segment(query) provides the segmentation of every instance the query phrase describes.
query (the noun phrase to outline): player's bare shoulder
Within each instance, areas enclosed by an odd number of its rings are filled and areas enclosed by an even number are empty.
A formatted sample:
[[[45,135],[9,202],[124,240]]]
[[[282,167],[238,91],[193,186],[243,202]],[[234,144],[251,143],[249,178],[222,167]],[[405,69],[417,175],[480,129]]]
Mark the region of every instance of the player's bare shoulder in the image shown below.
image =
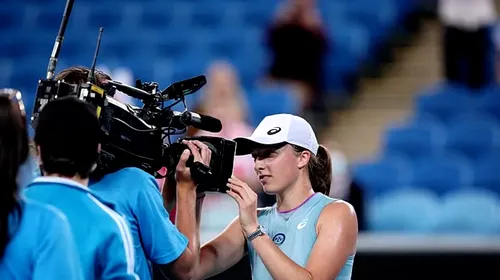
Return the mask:
[[[354,207],[348,202],[341,200],[335,200],[324,207],[321,213],[318,221],[318,225],[326,223],[338,223],[338,222],[355,225],[357,228],[357,216]]]

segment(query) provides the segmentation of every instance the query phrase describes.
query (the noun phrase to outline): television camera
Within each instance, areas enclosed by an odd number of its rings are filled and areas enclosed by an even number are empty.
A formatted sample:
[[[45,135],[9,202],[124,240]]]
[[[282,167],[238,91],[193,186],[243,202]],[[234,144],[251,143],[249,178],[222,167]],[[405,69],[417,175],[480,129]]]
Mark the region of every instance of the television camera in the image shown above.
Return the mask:
[[[207,145],[212,152],[211,162],[209,166],[193,161],[192,155],[187,163],[199,191],[225,192],[227,181],[232,174],[236,145],[234,141],[217,137],[200,137],[182,138],[172,144],[169,136],[181,134],[190,126],[213,132],[219,132],[222,128],[220,121],[212,117],[188,111],[185,96],[196,92],[206,84],[206,78],[202,75],[174,83],[161,91],[157,82],[144,83],[138,79],[134,87],[113,80],[107,81],[100,86],[96,84],[95,67],[104,28],[100,27],[93,63],[88,72],[87,82],[72,84],[68,82],[54,79],[56,65],[74,0],[67,0],[62,20],[49,62],[46,79],[39,79],[32,118],[32,126],[36,127],[38,115],[46,104],[60,97],[73,95],[94,105],[101,124],[102,133],[101,150],[96,169],[92,176],[99,177],[126,167],[138,167],[158,178],[168,177],[172,178],[181,154],[187,147],[181,140],[197,140]],[[142,101],[142,108],[122,103],[113,97],[117,90]],[[181,101],[184,107],[182,112],[172,110],[173,106]],[[167,175],[157,172],[163,167],[167,167]],[[166,101],[173,103],[165,106]]]

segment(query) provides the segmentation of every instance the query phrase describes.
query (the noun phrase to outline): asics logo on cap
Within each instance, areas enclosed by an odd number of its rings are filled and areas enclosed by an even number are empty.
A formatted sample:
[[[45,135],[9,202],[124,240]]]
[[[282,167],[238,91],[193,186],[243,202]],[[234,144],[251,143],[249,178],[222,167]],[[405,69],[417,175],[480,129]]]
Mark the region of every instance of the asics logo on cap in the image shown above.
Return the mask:
[[[280,127],[275,127],[271,129],[266,133],[269,135],[273,135],[278,133],[282,130],[281,129]]]

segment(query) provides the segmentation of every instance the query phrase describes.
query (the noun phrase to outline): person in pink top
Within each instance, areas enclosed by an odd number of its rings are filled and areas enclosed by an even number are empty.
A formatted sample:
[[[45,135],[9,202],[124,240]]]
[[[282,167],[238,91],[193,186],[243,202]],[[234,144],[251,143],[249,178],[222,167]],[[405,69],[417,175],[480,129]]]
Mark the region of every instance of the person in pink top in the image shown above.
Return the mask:
[[[193,111],[212,116],[221,120],[223,128],[219,133],[212,133],[192,128],[188,129],[186,136],[209,136],[222,137],[228,139],[232,139],[243,136],[250,136],[254,128],[247,123],[247,118],[248,112],[246,100],[241,89],[238,77],[232,65],[222,61],[216,61],[209,68],[207,72],[207,84],[204,88],[201,94],[201,99],[197,108],[193,108]],[[215,222],[218,224],[226,224],[237,215],[237,206],[230,209],[233,202],[226,194],[221,194],[209,193],[204,200],[203,214],[210,215],[219,211],[225,215]],[[249,155],[235,157],[233,170],[233,174],[239,178],[246,181],[257,192],[261,192],[262,188],[254,171],[253,158]],[[165,200],[164,206],[169,210],[171,220],[175,222],[175,210],[173,207],[175,199],[175,194],[167,190],[176,188],[164,187],[165,179],[158,179],[159,186],[163,188],[162,192]],[[203,220],[209,223],[211,219],[204,218]],[[220,205],[229,205],[227,208]],[[161,173],[166,172],[163,168]]]
[[[222,123],[222,131],[215,133],[192,129],[187,131],[189,136],[211,136],[222,137],[228,139],[232,139],[243,136],[250,136],[254,128],[247,123],[248,113],[248,106],[244,97],[237,74],[232,65],[222,61],[217,61],[212,64],[208,70],[207,80],[208,82],[204,91],[201,96],[202,98],[196,111],[219,119]],[[253,169],[253,160],[251,156],[235,157],[234,168],[234,175],[248,182],[252,182],[251,186],[254,190],[259,191],[260,185]]]

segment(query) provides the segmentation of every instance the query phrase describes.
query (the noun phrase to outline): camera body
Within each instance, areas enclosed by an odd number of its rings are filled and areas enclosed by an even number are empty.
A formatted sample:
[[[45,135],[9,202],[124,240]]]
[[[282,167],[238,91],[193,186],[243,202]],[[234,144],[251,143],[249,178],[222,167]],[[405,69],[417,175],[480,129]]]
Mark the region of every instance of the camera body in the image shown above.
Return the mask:
[[[154,87],[148,92],[136,87],[125,86],[113,81],[104,89],[90,83],[76,84],[69,84],[63,81],[40,80],[38,86],[34,109],[32,116],[32,125],[36,128],[36,120],[44,105],[57,98],[69,95],[74,95],[81,99],[94,105],[101,124],[102,136],[100,140],[101,144],[101,152],[97,163],[97,167],[91,176],[98,178],[126,167],[137,167],[158,178],[164,177],[157,172],[163,167],[167,167],[168,172],[166,176],[172,178],[182,153],[188,146],[181,144],[182,140],[197,140],[207,145],[212,152],[212,157],[209,168],[199,164],[193,164],[192,155],[187,164],[191,169],[193,180],[198,184],[197,191],[226,192],[227,188],[226,183],[232,174],[236,145],[234,141],[216,137],[199,137],[183,138],[174,143],[165,143],[164,139],[180,130],[185,131],[188,125],[183,117],[187,113],[197,115],[186,110],[182,113],[171,110],[169,107],[161,108],[166,98]],[[183,94],[171,88],[175,87],[180,89],[184,92],[194,93],[193,88],[199,88],[206,82],[204,75],[175,83],[162,92],[168,92],[179,98],[184,98]],[[136,91],[130,95],[134,97],[141,97],[144,104],[142,108],[136,107],[120,102],[112,97],[118,86],[125,94]],[[192,81],[193,87],[189,86]],[[143,95],[138,94],[141,90]]]

